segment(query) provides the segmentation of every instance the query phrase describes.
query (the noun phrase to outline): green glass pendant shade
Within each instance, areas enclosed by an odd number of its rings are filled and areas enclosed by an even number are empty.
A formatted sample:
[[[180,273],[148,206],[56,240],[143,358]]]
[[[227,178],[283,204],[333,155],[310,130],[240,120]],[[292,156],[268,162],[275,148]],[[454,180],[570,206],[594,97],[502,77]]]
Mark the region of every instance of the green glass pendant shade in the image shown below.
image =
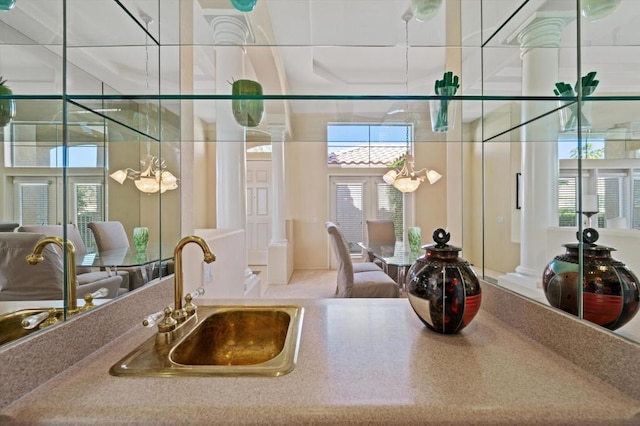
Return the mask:
[[[246,127],[255,127],[259,125],[262,120],[264,113],[264,105],[262,99],[232,99],[232,109],[234,117],[237,123]],[[247,96],[262,96],[263,93],[261,84],[252,80],[235,80],[232,86],[232,96],[242,95]]]
[[[584,18],[590,22],[596,22],[608,16],[615,11],[615,10],[620,4],[622,0],[581,0],[581,13]]]
[[[232,5],[238,10],[244,12],[249,12],[253,10],[257,2],[257,0],[231,0]]]
[[[16,0],[0,0],[0,11],[6,11],[10,10],[15,6],[16,2]]]
[[[423,22],[428,20],[433,17],[437,14],[441,6],[442,0],[411,0],[411,8],[416,20]]]

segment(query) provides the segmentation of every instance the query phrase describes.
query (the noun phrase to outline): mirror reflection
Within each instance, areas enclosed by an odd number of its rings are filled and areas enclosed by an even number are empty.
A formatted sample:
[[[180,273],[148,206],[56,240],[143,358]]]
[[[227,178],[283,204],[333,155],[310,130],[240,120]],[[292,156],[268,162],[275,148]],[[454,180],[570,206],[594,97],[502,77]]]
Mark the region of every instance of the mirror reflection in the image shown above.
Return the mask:
[[[231,1],[193,1],[193,17],[181,12],[179,0],[114,2],[67,1],[68,21],[62,20],[63,1],[19,0],[11,11],[0,13],[0,72],[15,95],[13,115],[2,129],[2,230],[52,233],[73,242],[78,252],[77,275],[94,274],[120,279],[115,296],[148,284],[161,275],[172,273],[172,245],[186,229],[245,229],[248,249],[237,255],[244,273],[262,269],[259,296],[273,286],[289,282],[292,270],[323,270],[336,261],[329,253],[325,221],[341,222],[354,261],[366,260],[366,220],[393,219],[398,247],[405,248],[409,228],[421,229],[422,244],[429,244],[432,230],[445,227],[480,276],[548,306],[542,282],[545,267],[577,240],[576,233],[592,227],[599,232],[598,244],[612,249],[609,253],[636,274],[640,269],[636,253],[640,198],[638,101],[637,32],[631,23],[640,13],[640,3],[624,0],[608,11],[577,1],[451,0],[427,3],[439,6],[418,20],[409,0],[389,0],[372,10],[366,2],[259,0],[250,12],[235,11]],[[263,121],[240,125],[233,116],[230,99],[215,99],[216,94],[231,95],[233,80],[258,80],[265,95]],[[439,181],[424,181],[407,192],[383,179],[391,171],[402,172],[401,160],[413,159],[412,170],[438,173]],[[639,341],[638,317],[614,332]],[[230,41],[223,38],[229,20],[247,30]],[[214,283],[221,296],[256,294],[247,283],[239,293],[219,290],[229,283]],[[211,271],[197,271],[196,277],[206,284]],[[389,157],[371,155],[383,146]],[[110,28],[95,24],[96,13]],[[270,99],[269,95],[288,95],[290,99]],[[8,58],[25,58],[19,67]],[[70,42],[62,46],[64,28]],[[460,97],[443,102],[442,95]]]

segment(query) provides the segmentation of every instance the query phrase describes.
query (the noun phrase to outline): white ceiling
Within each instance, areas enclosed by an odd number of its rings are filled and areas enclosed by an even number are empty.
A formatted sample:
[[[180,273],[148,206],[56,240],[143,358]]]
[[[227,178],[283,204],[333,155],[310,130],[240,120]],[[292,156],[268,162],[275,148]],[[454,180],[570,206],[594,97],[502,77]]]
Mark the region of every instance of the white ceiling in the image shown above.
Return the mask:
[[[432,84],[447,70],[445,63],[447,55],[461,57],[461,93],[469,94],[520,95],[521,65],[518,46],[508,45],[507,38],[534,10],[567,10],[575,14],[575,0],[484,0],[482,9],[478,0],[461,0],[461,12],[452,11],[452,1],[444,0],[437,16],[425,22],[409,20],[409,71],[406,75],[405,23],[401,17],[409,8],[410,0],[259,0],[256,9],[247,16],[256,41],[247,47],[247,57],[267,94],[318,95],[424,95],[433,94]],[[157,49],[148,49],[150,68],[149,88],[145,87],[145,36],[136,23],[110,0],[86,0],[69,3],[68,59],[79,68],[70,67],[69,93],[101,93],[103,81],[110,93],[157,93]],[[48,0],[18,0],[16,9],[0,13],[0,74],[9,80],[15,94],[55,94],[61,92],[62,21],[60,2]],[[604,20],[592,24],[582,18],[582,70],[598,70],[599,94],[627,93],[640,87],[640,28],[637,24],[640,13],[640,0],[623,0],[617,10]],[[179,49],[179,0],[162,0],[160,11],[156,0],[128,0],[123,2],[138,20],[142,11],[154,19],[149,25],[150,33],[162,41],[162,94],[177,94],[180,90]],[[234,12],[228,0],[199,0],[194,2],[193,44],[194,48],[194,94],[212,94],[215,90],[215,54],[209,22],[216,11]],[[390,102],[339,101],[322,103],[294,102],[290,104],[294,112],[320,111],[356,117],[374,117],[390,109]],[[563,29],[559,79],[572,83],[576,78],[576,19]],[[487,45],[483,62],[479,47],[522,3],[524,8]],[[196,103],[196,112],[207,121],[215,121],[214,108],[205,102]],[[471,120],[480,113],[480,108],[465,108],[465,120]],[[282,110],[283,106],[271,101],[267,107]],[[79,69],[87,70],[91,76],[81,73]],[[480,16],[485,23],[482,31]]]

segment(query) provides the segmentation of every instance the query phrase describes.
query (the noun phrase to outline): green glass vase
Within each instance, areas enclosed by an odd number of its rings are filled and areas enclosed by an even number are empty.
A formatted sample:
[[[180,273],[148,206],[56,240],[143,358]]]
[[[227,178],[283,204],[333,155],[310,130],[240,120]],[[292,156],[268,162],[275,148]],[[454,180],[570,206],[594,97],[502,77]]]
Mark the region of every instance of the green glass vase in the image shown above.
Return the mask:
[[[146,252],[148,243],[149,235],[149,229],[146,227],[135,227],[133,230],[133,240],[135,249],[137,253],[142,253]]]
[[[421,244],[421,227],[409,227],[407,233],[408,231],[408,240],[411,253],[416,253],[419,251]]]
[[[264,105],[262,99],[234,99],[232,101],[232,109],[234,117],[237,123],[245,127],[255,127],[259,125],[263,118],[264,114]],[[252,80],[235,80],[232,86],[232,96],[262,96],[263,93],[261,84]]]

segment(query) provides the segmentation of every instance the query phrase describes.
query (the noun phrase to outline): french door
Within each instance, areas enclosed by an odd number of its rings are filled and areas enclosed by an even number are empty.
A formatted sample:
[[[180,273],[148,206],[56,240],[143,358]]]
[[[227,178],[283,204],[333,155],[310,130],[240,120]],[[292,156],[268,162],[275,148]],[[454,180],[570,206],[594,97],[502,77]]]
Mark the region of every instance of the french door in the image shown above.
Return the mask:
[[[348,242],[351,255],[356,257],[361,255],[361,248],[356,244],[365,240],[366,220],[388,219],[394,222],[397,240],[402,242],[405,228],[405,205],[410,200],[394,187],[385,183],[380,176],[331,176],[330,181],[330,220],[335,223],[344,235]],[[331,268],[336,267],[333,255],[331,261]]]

